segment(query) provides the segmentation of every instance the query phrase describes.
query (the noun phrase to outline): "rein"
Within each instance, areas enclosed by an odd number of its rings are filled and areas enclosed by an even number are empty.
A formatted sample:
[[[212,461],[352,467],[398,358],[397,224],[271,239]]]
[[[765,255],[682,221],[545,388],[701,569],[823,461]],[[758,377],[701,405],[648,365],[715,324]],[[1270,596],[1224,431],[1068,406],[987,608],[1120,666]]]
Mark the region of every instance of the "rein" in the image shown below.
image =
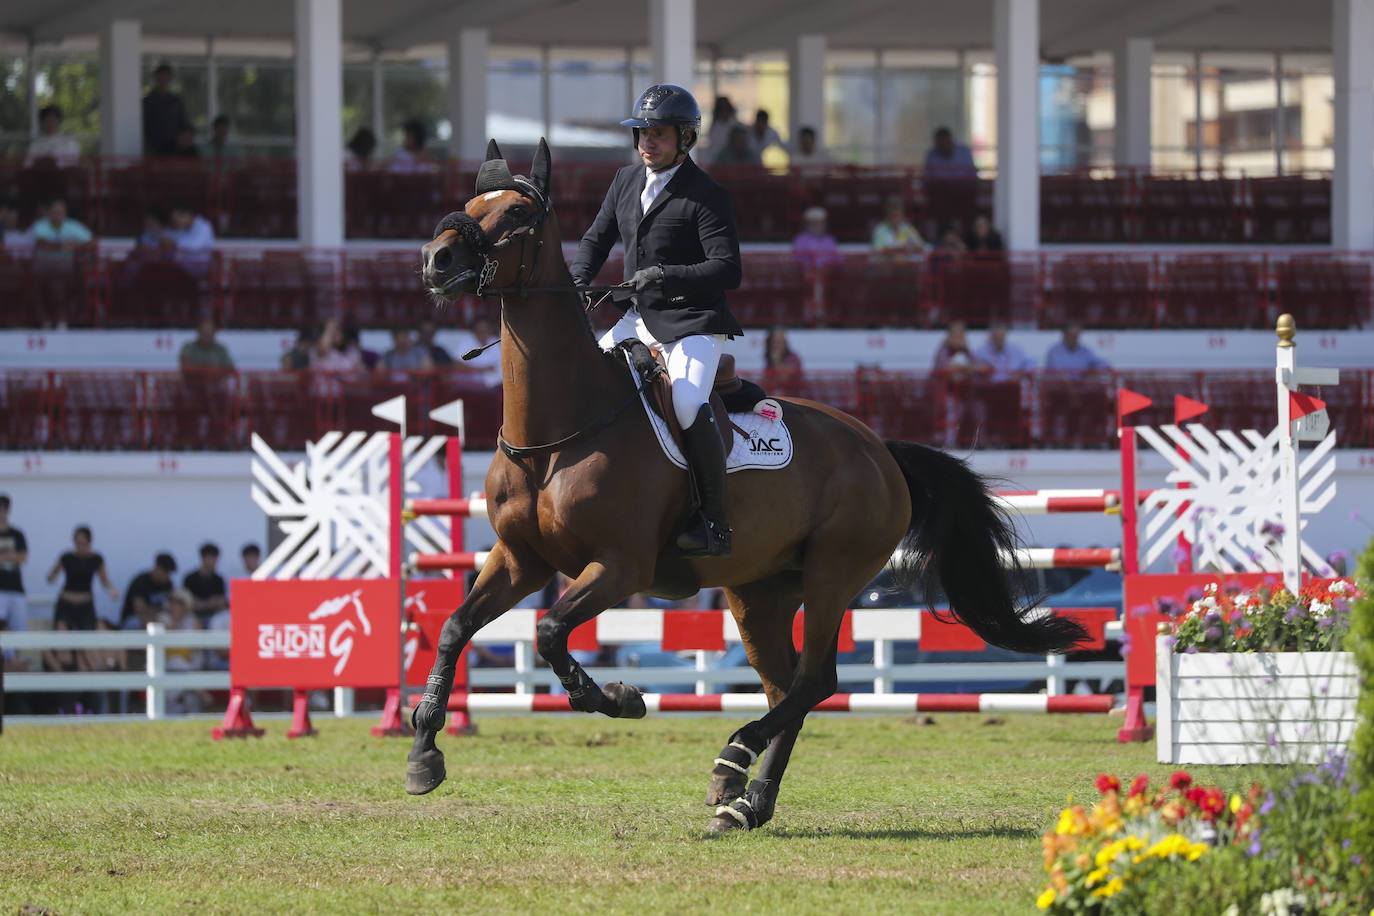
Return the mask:
[[[582,438],[593,434],[607,427],[642,394],[649,382],[644,378],[626,399],[587,426],[555,442],[523,447],[511,445],[504,437],[502,428],[498,430],[498,445],[502,452],[514,461],[553,453]]]

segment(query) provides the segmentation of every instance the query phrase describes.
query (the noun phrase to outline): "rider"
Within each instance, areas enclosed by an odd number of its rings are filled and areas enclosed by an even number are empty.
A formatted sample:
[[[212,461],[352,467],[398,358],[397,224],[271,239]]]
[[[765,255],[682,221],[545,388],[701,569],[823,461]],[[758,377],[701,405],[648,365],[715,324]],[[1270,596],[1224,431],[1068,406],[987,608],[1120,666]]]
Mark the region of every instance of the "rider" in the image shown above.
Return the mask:
[[[633,129],[634,145],[643,164],[619,169],[594,221],[582,239],[571,269],[575,284],[585,287],[598,272],[618,238],[624,244],[624,276],[635,288],[624,316],[599,342],[606,349],[633,337],[665,352],[674,411],[683,430],[684,450],[701,494],[701,512],[676,539],[686,556],[727,556],[731,550],[731,532],[725,517],[725,458],[723,442],[708,402],[725,339],[744,333],[725,302],[724,290],[738,288],[741,278],[741,260],[733,210],[728,194],[694,163],[689,153],[699,136],[701,120],[698,104],[687,90],[671,84],[652,85],[637,99],[632,116],[620,123]]]

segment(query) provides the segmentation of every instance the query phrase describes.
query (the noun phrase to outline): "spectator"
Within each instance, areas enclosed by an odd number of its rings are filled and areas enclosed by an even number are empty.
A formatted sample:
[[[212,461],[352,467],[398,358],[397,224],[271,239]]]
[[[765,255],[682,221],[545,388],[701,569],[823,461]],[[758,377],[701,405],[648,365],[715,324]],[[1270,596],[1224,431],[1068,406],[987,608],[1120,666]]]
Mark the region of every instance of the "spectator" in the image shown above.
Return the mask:
[[[715,155],[714,162],[721,165],[761,165],[761,160],[758,153],[752,148],[748,128],[737,124],[730,130],[726,144]]]
[[[996,382],[1009,380],[1017,377],[1020,373],[1033,370],[1035,366],[1032,360],[1016,345],[1007,341],[1008,325],[1004,322],[995,322],[990,325],[988,338],[977,352],[977,357],[991,368],[990,381]]]
[[[188,574],[183,581],[183,588],[192,596],[190,607],[202,628],[211,628],[211,621],[228,607],[228,596],[225,582],[216,569],[220,552],[218,546],[211,542],[206,542],[199,548],[200,566]]]
[[[170,213],[170,228],[166,235],[173,250],[173,259],[198,280],[208,277],[215,240],[214,229],[208,220],[198,214],[193,206],[185,202],[180,202],[172,206]]]
[[[801,373],[802,363],[798,355],[791,349],[784,329],[780,326],[774,326],[769,330],[765,342],[765,367],[767,372],[771,374],[779,371],[786,375],[794,376]]]
[[[178,136],[189,123],[181,97],[171,91],[173,72],[170,64],[163,62],[154,71],[154,85],[142,100],[142,118],[145,156],[166,156],[174,153]]]
[[[14,199],[4,196],[0,201],[0,242],[6,252],[15,253],[20,252],[31,253],[34,247],[34,237],[31,229],[21,229],[19,211]]]
[[[951,129],[942,125],[934,133],[932,147],[926,155],[924,177],[928,179],[969,179],[978,177],[971,151],[967,146],[955,143]]]
[[[62,554],[47,575],[47,581],[53,584],[62,573],[64,580],[56,602],[53,618],[53,629],[65,631],[88,631],[97,629],[97,614],[95,608],[93,582],[97,577],[112,600],[118,600],[119,594],[110,581],[103,556],[91,550],[92,535],[89,527],[82,525],[73,531],[73,549]],[[118,665],[118,653],[104,653],[94,650],[79,656],[64,650],[45,650],[44,655],[44,669],[51,671],[92,670],[107,670]],[[113,664],[104,662],[107,657]]]
[[[437,323],[431,318],[425,318],[420,321],[418,329],[418,339],[419,345],[427,350],[431,362],[435,368],[444,368],[452,365],[454,361],[452,355],[442,346],[437,344],[435,340],[437,333]]]
[[[824,166],[830,163],[829,156],[819,147],[816,129],[810,126],[802,126],[797,133],[797,140],[791,152],[789,162],[792,167]]]
[[[427,130],[423,121],[413,118],[403,122],[403,145],[394,155],[389,168],[391,172],[406,173],[429,172],[436,170],[425,149]]]
[[[241,152],[238,146],[230,140],[231,122],[230,118],[224,114],[219,114],[212,120],[211,133],[208,143],[209,149],[209,157],[218,164],[240,156]]]
[[[48,105],[39,110],[40,135],[30,142],[25,161],[26,166],[33,165],[43,160],[51,160],[56,166],[65,167],[76,165],[79,161],[81,154],[80,144],[74,137],[60,132],[63,115],[62,109],[55,105]]]
[[[361,354],[355,349],[345,351],[343,330],[337,317],[326,320],[310,351],[309,367],[317,371],[336,372],[355,372],[362,368]]]
[[[69,216],[65,199],[55,198],[40,204],[41,218],[34,222],[32,229],[35,246],[39,253],[47,252],[51,257],[51,263],[71,267],[74,263],[74,253],[76,249],[92,244],[94,236],[87,227]]]
[[[250,542],[241,547],[241,559],[246,576],[251,578],[261,564],[261,549],[256,543]]]
[[[160,256],[171,244],[168,235],[167,218],[165,212],[154,206],[146,209],[143,220],[143,228],[135,243],[135,247],[128,258],[132,259],[149,260]]]
[[[65,200],[57,199],[49,201],[41,207],[43,217],[35,222],[32,231],[35,245],[33,265],[35,273],[39,276],[40,295],[48,303],[47,318],[59,327],[65,326],[68,314],[74,310],[73,305],[80,301],[84,280],[83,268],[87,255],[93,248],[93,235],[87,227],[68,216]]]
[[[227,349],[216,340],[216,325],[212,318],[201,318],[195,338],[182,346],[178,360],[182,369],[209,369],[230,370],[234,369],[234,364]]]
[[[964,243],[968,251],[976,253],[989,253],[1002,252],[1004,248],[1003,240],[1001,234],[992,224],[990,217],[985,213],[980,213],[975,216],[972,226],[964,238]]]
[[[343,337],[342,348],[345,353],[355,352],[362,367],[369,370],[375,369],[380,363],[380,355],[375,351],[361,347],[360,328],[350,319],[343,326],[342,333]]]
[[[299,329],[292,347],[284,352],[280,360],[280,367],[284,370],[302,370],[310,367],[312,360],[312,352],[318,336],[314,328],[305,326]]]
[[[377,140],[373,131],[365,127],[359,127],[346,145],[345,160],[345,168],[349,170],[365,170],[373,166],[372,157],[377,145]]]
[[[754,123],[749,129],[749,139],[751,148],[759,156],[761,162],[763,153],[773,146],[784,150],[784,145],[778,131],[770,126],[770,116],[767,110],[761,108],[756,111]]]
[[[1081,325],[1077,322],[1069,322],[1064,327],[1061,341],[1052,346],[1047,353],[1045,366],[1047,370],[1066,373],[1072,377],[1078,377],[1087,372],[1110,369],[1110,365],[1080,343]]]
[[[119,628],[129,630],[143,629],[147,624],[157,622],[162,611],[166,609],[172,585],[171,575],[177,568],[174,558],[166,552],[157,554],[154,565],[150,570],[137,574],[126,590]]]
[[[200,153],[195,141],[195,131],[189,124],[185,124],[178,132],[175,139],[172,155],[181,158],[200,158]]]
[[[735,126],[739,126],[735,107],[727,96],[717,96],[713,107],[712,122],[707,134],[707,145],[713,154],[718,153],[727,146],[730,134]]]
[[[948,225],[942,225],[936,233],[936,242],[931,251],[929,258],[929,267],[933,279],[943,277],[951,263],[958,260],[966,251],[963,240],[956,229]]]
[[[169,592],[166,609],[159,616],[159,620],[170,631],[181,631],[203,629],[193,609],[195,604],[194,596],[188,589],[182,588]],[[188,648],[167,648],[165,652],[166,669],[170,672],[180,672],[200,670],[205,667],[202,651]],[[198,713],[207,706],[206,698],[201,691],[194,690],[170,691],[167,697],[167,711],[174,713]]]
[[[416,344],[411,329],[400,325],[392,330],[393,347],[382,355],[380,365],[386,370],[426,370],[434,367],[426,347]]]
[[[826,231],[827,213],[823,207],[812,206],[803,213],[804,231],[794,238],[792,249],[794,257],[798,263],[808,270],[820,270],[841,260],[836,238]]]
[[[11,503],[9,495],[0,494],[0,630],[22,631],[27,629],[28,606],[22,580],[22,565],[27,561],[27,542],[22,530],[12,527],[9,520]],[[12,663],[13,651],[7,650],[2,664],[7,667]]]
[[[918,253],[925,250],[926,242],[906,218],[904,201],[900,197],[894,196],[888,198],[885,204],[884,219],[876,225],[872,233],[871,248],[874,254],[880,256],[889,256]]]
[[[485,350],[477,356],[466,362],[469,367],[482,370],[482,377],[487,384],[494,387],[502,384],[501,349],[498,345]],[[474,346],[480,347],[499,338],[500,330],[496,322],[490,317],[483,315],[474,319],[470,329],[475,341]]]
[[[937,350],[933,362],[933,370],[945,372],[956,381],[964,378],[970,373],[986,372],[989,368],[977,358],[967,342],[965,322],[956,320],[949,323],[946,336]]]

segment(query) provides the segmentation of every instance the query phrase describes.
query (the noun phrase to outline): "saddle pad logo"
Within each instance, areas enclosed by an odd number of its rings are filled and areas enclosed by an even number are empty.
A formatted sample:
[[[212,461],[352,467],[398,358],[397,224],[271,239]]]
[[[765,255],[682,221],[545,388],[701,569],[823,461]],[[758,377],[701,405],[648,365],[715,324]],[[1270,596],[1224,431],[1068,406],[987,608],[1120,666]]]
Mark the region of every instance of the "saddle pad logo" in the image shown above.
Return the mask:
[[[776,436],[768,438],[750,433],[747,439],[750,453],[755,454],[780,454],[784,452],[784,446],[781,438]]]

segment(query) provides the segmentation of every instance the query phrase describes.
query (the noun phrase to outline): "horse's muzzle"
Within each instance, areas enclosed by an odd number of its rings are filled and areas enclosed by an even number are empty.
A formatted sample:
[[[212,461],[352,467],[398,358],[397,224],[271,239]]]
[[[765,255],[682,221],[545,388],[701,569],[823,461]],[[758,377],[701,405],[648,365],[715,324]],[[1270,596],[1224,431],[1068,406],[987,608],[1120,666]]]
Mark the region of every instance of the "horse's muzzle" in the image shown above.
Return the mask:
[[[429,292],[448,300],[452,300],[471,290],[479,275],[478,266],[456,252],[451,239],[436,239],[422,248],[422,278]]]

